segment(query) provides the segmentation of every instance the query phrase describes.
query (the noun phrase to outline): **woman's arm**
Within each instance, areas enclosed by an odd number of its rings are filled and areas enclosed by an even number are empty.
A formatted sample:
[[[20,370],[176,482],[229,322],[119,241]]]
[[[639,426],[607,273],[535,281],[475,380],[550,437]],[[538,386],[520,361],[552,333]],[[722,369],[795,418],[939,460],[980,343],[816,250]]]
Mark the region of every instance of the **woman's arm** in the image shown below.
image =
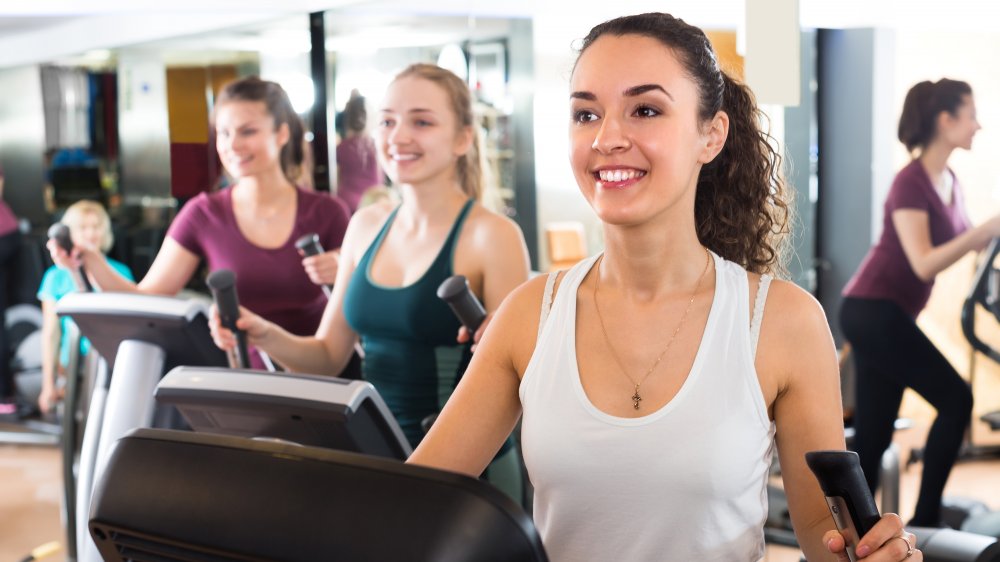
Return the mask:
[[[490,219],[483,229],[477,231],[473,241],[476,254],[482,258],[484,308],[489,312],[498,310],[503,300],[516,288],[528,280],[530,267],[528,253],[521,230],[513,221],[490,213]]]
[[[970,251],[982,249],[994,237],[1000,236],[1000,216],[993,217],[988,221],[963,233],[944,244],[933,246],[931,239],[928,212],[916,209],[905,208],[892,211],[892,221],[910,266],[919,278],[926,282],[933,280],[936,275],[949,267]]]
[[[782,472],[782,478],[797,539],[808,560],[847,560],[842,541],[837,541],[836,527],[817,480],[805,462],[805,453],[814,450],[841,450],[845,448],[839,369],[836,351],[823,310],[815,299],[791,283],[777,281],[772,284],[765,310],[756,365],[766,394],[769,387],[774,393],[772,410],[776,428],[776,441]],[[871,560],[898,560],[899,541],[890,541],[890,537],[902,533],[902,523],[896,514],[886,514],[861,542],[879,553]]]
[[[274,359],[292,371],[317,374],[337,375],[342,371],[349,361],[355,344],[359,339],[347,322],[343,310],[347,287],[356,265],[353,252],[349,249],[351,227],[341,251],[341,260],[333,287],[332,293],[315,336],[295,336],[275,325],[270,323],[268,334],[254,343],[257,347],[265,351]]]
[[[812,297],[789,283],[776,281],[771,284],[762,323],[756,365],[766,394],[769,387],[774,394],[771,410],[776,426],[776,443],[792,521],[800,546],[810,561],[837,559],[827,551],[822,539],[825,532],[836,527],[817,481],[805,462],[805,453],[814,450],[845,449],[842,406],[836,350],[822,309]]]
[[[42,300],[42,306],[43,320],[41,332],[42,374],[42,388],[38,401],[39,407],[43,414],[49,411],[57,399],[56,392],[56,376],[58,365],[59,347],[61,340],[61,332],[59,319],[56,313],[56,302],[51,300]]]
[[[527,249],[521,230],[513,221],[480,208],[481,213],[471,233],[469,241],[469,255],[475,257],[477,266],[481,273],[481,293],[487,317],[473,336],[474,343],[480,341],[494,313],[509,294],[529,279],[530,265]],[[459,331],[458,342],[463,343],[470,337],[463,326]]]
[[[75,269],[82,264],[92,282],[103,291],[116,292],[135,292],[162,295],[174,295],[184,287],[194,273],[200,261],[198,257],[171,238],[167,236],[145,278],[137,284],[119,274],[108,262],[104,255],[98,249],[76,247],[72,256],[51,239],[47,244],[54,263],[68,269]]]
[[[349,361],[358,335],[351,329],[344,316],[343,307],[349,281],[365,249],[374,237],[373,229],[380,225],[379,218],[384,212],[374,208],[369,208],[358,212],[349,224],[340,253],[340,262],[332,293],[323,315],[319,328],[314,336],[297,336],[266,320],[241,308],[241,316],[236,326],[247,332],[249,343],[264,351],[273,359],[292,371],[306,373],[335,375],[340,373]],[[210,324],[216,344],[223,349],[232,349],[235,345],[235,339],[230,331],[220,327],[213,307],[213,316]]]
[[[143,278],[135,287],[140,292],[149,294],[174,295],[184,288],[195,272],[200,261],[199,257],[168,236],[164,241],[154,261],[149,270]],[[116,273],[106,261],[102,259],[105,268],[114,274],[116,278],[122,282],[122,286],[130,282]]]

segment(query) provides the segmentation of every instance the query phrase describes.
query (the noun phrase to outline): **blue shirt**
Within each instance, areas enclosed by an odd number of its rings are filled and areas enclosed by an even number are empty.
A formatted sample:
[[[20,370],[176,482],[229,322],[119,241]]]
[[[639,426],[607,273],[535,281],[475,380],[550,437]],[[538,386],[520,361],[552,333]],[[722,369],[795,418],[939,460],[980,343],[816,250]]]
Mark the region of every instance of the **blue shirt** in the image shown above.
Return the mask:
[[[72,274],[66,269],[53,265],[45,272],[36,297],[41,301],[57,302],[65,295],[77,291]],[[60,319],[61,332],[59,358],[61,365],[66,366],[69,361],[69,338],[65,337],[68,327],[72,325],[72,321],[67,315]],[[111,265],[114,270],[127,279],[134,281],[133,275],[127,266],[113,259],[106,258],[107,262]],[[80,355],[86,354],[89,350],[91,344],[85,337],[80,339]]]

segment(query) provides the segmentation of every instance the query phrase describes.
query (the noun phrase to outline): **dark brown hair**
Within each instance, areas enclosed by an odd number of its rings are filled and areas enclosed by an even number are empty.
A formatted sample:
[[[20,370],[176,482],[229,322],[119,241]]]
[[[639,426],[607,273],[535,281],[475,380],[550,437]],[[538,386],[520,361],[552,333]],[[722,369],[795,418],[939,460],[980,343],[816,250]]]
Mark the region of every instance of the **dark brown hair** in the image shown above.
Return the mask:
[[[350,131],[361,132],[365,130],[367,125],[367,113],[365,105],[365,98],[361,96],[356,96],[349,99],[345,106],[343,115],[345,130]]]
[[[288,141],[281,149],[280,159],[283,173],[292,183],[296,183],[301,173],[304,160],[304,125],[299,115],[295,112],[286,92],[279,84],[261,79],[255,75],[227,83],[217,96],[213,110],[213,116],[218,107],[228,102],[237,101],[264,102],[268,113],[273,117],[276,131],[283,124],[287,124],[290,133]]]
[[[923,81],[910,88],[905,98],[898,128],[898,138],[911,153],[918,148],[922,150],[933,140],[937,133],[937,117],[943,112],[956,116],[959,109],[965,102],[965,97],[973,94],[969,84],[963,81],[943,78],[936,82]]]
[[[762,116],[751,90],[721,71],[712,45],[702,30],[666,13],[646,13],[614,19],[595,26],[583,40],[580,55],[602,35],[639,35],[657,40],[674,53],[700,92],[699,119],[704,124],[722,110],[729,116],[730,129],[722,151],[700,170],[695,201],[695,220],[700,242],[724,258],[734,262],[755,273],[783,273],[791,210],[788,191],[781,175],[781,158],[772,144],[774,139],[758,125]]]
[[[456,163],[459,183],[467,195],[476,201],[480,201],[485,185],[482,158],[478,133],[474,119],[470,89],[463,80],[450,71],[435,65],[423,63],[418,63],[409,66],[395,76],[393,82],[411,76],[430,81],[443,89],[447,95],[459,129],[469,127],[473,133],[471,147]]]

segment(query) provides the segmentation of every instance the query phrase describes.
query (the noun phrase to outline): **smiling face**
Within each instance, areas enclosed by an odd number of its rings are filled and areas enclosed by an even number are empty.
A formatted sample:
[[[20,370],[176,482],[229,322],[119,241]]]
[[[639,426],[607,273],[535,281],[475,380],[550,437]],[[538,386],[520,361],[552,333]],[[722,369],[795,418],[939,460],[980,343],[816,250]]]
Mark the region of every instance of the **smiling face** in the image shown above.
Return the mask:
[[[467,127],[460,127],[446,91],[431,81],[415,76],[405,76],[394,81],[387,90],[380,114],[376,137],[383,168],[394,183],[413,185],[436,181],[453,181],[456,177],[456,165],[459,158],[470,149],[473,131]]]
[[[276,129],[274,118],[267,110],[266,104],[262,101],[253,101],[231,100],[218,106],[215,115],[216,145],[221,160],[227,171],[236,178],[252,176],[280,169],[280,156],[282,147],[288,142],[290,134],[286,123]]]
[[[971,95],[962,96],[963,102],[957,109],[954,115],[943,111],[940,116],[938,134],[951,146],[971,150],[973,138],[982,125],[978,123],[975,103]]]
[[[655,39],[638,35],[605,35],[593,42],[580,56],[571,80],[570,137],[572,167],[580,189],[600,218],[609,224],[633,224],[642,222],[670,208],[680,208],[693,219],[694,190],[701,166],[712,160],[722,148],[728,128],[728,119],[722,111],[706,123],[699,120],[699,90],[671,49]]]

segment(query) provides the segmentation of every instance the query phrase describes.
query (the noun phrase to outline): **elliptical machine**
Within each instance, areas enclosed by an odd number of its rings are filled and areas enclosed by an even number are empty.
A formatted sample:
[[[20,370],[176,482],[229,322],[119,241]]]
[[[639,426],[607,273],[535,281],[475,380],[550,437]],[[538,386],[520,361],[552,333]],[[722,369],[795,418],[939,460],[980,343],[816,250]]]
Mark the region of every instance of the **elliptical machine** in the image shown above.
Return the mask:
[[[230,369],[177,367],[156,386],[157,400],[176,405],[197,433],[138,429],[122,438],[112,452],[105,475],[95,489],[89,529],[105,560],[153,559],[167,561],[220,559],[289,560],[480,560],[545,562],[546,554],[530,518],[511,500],[479,479],[402,463],[411,452],[408,441],[372,385],[363,381],[287,373],[283,374],[246,370],[246,337],[236,327],[239,311],[233,272],[219,269],[208,277],[222,325],[235,333],[238,347],[230,355]]]
[[[105,368],[94,387],[81,449],[76,494],[76,521],[88,522],[93,488],[102,475],[114,444],[133,428],[151,426],[154,416],[153,389],[165,371],[179,364],[192,365],[222,366],[226,364],[225,354],[211,343],[207,322],[207,311],[200,302],[169,297],[116,293],[74,293],[66,296],[56,305],[59,316],[70,316],[96,349],[112,367],[109,375]],[[78,525],[76,541],[78,561],[94,562],[102,559],[85,525]]]
[[[970,355],[969,382],[974,392],[976,373],[976,361],[979,353],[1000,364],[1000,351],[985,342],[976,332],[976,318],[980,307],[989,312],[996,321],[1000,322],[1000,268],[994,263],[1000,251],[1000,239],[993,238],[977,268],[971,288],[963,304],[961,315],[961,324],[964,335],[972,347]],[[942,505],[944,522],[955,528],[974,533],[1000,538],[1000,511],[992,511],[984,504],[976,500],[964,498],[945,498]],[[960,456],[964,460],[991,458],[1000,458],[1000,444],[986,445],[974,443],[973,428],[969,426]],[[1000,410],[981,415],[978,419],[985,423],[994,431],[1000,431]],[[970,423],[976,424],[975,413]]]
[[[1000,239],[993,239],[986,251],[982,260],[977,268],[972,287],[964,302],[961,314],[961,322],[963,333],[974,350],[970,355],[969,384],[974,388],[977,353],[982,353],[995,362],[1000,363],[1000,352],[982,340],[976,332],[976,321],[977,305],[981,306],[991,313],[994,319],[1000,322],[1000,269],[994,263],[1000,250]],[[961,454],[963,458],[1000,458],[1000,445],[985,446],[975,444],[972,438],[972,432],[970,427],[967,441]],[[981,415],[979,419],[987,424],[994,431],[1000,431],[1000,410]]]

